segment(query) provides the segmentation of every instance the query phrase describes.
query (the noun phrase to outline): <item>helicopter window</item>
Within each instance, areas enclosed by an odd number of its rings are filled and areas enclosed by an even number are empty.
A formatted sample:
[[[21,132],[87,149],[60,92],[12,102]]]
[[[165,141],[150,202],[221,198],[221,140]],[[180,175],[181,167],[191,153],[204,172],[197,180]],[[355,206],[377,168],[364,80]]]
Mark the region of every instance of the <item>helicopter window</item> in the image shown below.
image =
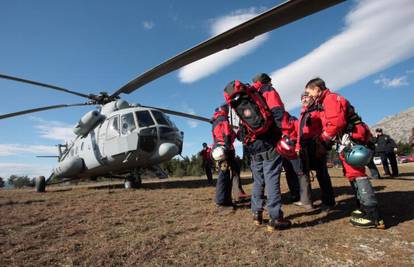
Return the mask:
[[[119,136],[119,116],[113,116],[115,117],[111,117],[109,120],[106,136],[106,139],[111,139],[115,137]]]
[[[158,124],[170,126],[169,120],[164,116],[164,114],[158,111],[153,110],[151,111],[155,118]]]
[[[82,142],[81,145],[80,150],[83,151],[84,142]]]
[[[143,110],[145,111],[138,111],[136,112],[138,123],[140,127],[145,127],[150,126],[155,124],[153,119],[152,118],[150,114],[147,110]]]
[[[140,132],[139,137],[139,148],[144,151],[149,153],[153,152],[156,147],[157,143],[157,130],[155,127],[151,127],[151,128],[142,129]]]
[[[122,115],[121,120],[121,131],[122,135],[124,135],[132,132],[136,127],[133,114],[131,113],[126,114]]]

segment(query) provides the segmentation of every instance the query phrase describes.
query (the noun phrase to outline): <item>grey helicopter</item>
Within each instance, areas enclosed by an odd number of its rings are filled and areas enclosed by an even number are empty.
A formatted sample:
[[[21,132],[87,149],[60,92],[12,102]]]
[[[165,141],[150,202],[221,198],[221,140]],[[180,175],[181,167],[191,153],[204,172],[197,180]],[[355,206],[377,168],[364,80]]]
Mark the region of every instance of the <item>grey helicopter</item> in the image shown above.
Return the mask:
[[[53,109],[91,105],[97,106],[97,110],[92,110],[86,113],[73,128],[76,137],[72,142],[58,145],[58,162],[47,179],[43,176],[37,177],[35,181],[36,192],[45,192],[46,186],[56,183],[54,178],[59,178],[61,183],[76,179],[106,177],[125,179],[125,188],[138,188],[142,184],[141,171],[146,168],[151,168],[160,171],[159,164],[170,160],[182,152],[184,133],[178,129],[172,120],[166,114],[189,118],[206,122],[210,122],[209,118],[177,111],[161,108],[131,104],[120,98],[120,94],[130,94],[142,86],[186,65],[225,49],[229,49],[265,33],[337,4],[345,0],[291,0],[274,7],[247,21],[201,43],[169,59],[155,67],[145,72],[112,93],[102,92],[98,94],[86,94],[53,85],[3,74],[0,74],[0,78],[33,85],[79,96],[89,100],[83,103],[54,105],[36,108],[0,115],[0,119],[3,119]]]

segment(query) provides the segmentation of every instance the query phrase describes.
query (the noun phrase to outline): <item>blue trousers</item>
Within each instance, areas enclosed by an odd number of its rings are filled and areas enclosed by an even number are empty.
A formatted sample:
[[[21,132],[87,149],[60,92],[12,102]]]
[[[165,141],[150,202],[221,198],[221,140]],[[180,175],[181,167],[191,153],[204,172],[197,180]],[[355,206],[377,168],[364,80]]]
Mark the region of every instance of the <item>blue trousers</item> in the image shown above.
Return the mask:
[[[281,209],[281,201],[280,178],[282,167],[282,157],[273,149],[264,153],[260,153],[252,156],[251,165],[251,170],[254,178],[251,202],[251,208],[253,212],[259,212],[263,211],[265,202],[264,197],[264,192],[266,188],[268,214],[273,221],[283,217],[283,213]]]

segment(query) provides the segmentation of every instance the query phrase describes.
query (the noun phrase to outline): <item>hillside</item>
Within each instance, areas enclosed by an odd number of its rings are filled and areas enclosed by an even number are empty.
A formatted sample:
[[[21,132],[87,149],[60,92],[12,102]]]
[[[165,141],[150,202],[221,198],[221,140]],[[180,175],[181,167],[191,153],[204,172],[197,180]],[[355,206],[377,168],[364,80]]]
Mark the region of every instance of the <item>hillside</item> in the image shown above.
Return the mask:
[[[354,205],[351,189],[347,180],[342,177],[340,169],[330,169],[338,206],[328,214],[322,213],[317,209],[309,212],[288,204],[283,206],[285,216],[293,221],[293,228],[268,234],[264,227],[253,226],[250,210],[245,205],[235,210],[218,211],[213,203],[215,188],[207,186],[205,178],[170,178],[163,180],[146,180],[140,190],[126,190],[119,188],[77,187],[53,187],[43,194],[35,193],[32,189],[16,190],[0,190],[0,266],[319,266],[414,266],[414,164],[405,164],[400,166],[401,176],[397,179],[374,180],[373,182],[388,229],[360,229],[349,226],[348,217]],[[247,192],[251,192],[251,180],[247,172],[242,179]],[[320,192],[315,180],[312,185],[315,198],[320,200]],[[283,200],[287,199],[285,178],[282,178]]]
[[[384,133],[389,135],[397,142],[401,141],[402,142],[407,143],[408,139],[411,134],[411,130],[414,126],[414,107],[392,116],[388,116],[378,122],[374,125],[370,127],[374,133],[376,128],[382,128]]]

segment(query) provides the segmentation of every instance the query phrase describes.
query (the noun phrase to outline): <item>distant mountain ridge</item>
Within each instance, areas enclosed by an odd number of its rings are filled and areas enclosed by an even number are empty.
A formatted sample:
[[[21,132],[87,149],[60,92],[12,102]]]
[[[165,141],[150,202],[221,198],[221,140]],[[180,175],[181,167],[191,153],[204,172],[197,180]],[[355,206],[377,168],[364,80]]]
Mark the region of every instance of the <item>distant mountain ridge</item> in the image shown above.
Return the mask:
[[[407,143],[408,139],[411,134],[411,130],[414,126],[414,107],[413,107],[394,115],[386,117],[370,127],[374,135],[376,128],[383,128],[383,133],[388,135],[396,141],[394,142],[400,142]]]

